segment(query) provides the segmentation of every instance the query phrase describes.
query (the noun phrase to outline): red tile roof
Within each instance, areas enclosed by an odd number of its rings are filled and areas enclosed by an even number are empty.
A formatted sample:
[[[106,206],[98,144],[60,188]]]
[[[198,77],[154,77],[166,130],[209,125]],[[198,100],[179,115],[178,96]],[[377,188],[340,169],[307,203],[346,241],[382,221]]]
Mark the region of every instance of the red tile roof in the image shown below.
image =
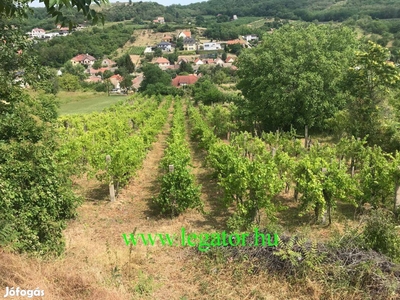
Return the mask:
[[[81,62],[85,60],[86,59],[87,59],[91,61],[95,61],[96,60],[93,56],[86,54],[80,54],[71,59],[77,62]]]
[[[241,40],[237,39],[233,40],[231,40],[227,41],[228,46],[229,45],[238,44],[246,44],[246,41]]]
[[[191,32],[189,31],[183,31],[182,33],[187,37],[191,37]]]
[[[160,57],[156,59],[155,63],[158,64],[163,64],[168,63],[168,64],[170,63],[168,59],[161,57]]]
[[[119,81],[120,83],[123,79],[123,77],[121,75],[117,74],[114,75],[109,78],[111,79],[115,79]]]
[[[176,87],[179,87],[184,85],[193,84],[197,82],[198,78],[196,75],[192,74],[188,75],[186,75],[176,76],[172,81],[172,85]]]

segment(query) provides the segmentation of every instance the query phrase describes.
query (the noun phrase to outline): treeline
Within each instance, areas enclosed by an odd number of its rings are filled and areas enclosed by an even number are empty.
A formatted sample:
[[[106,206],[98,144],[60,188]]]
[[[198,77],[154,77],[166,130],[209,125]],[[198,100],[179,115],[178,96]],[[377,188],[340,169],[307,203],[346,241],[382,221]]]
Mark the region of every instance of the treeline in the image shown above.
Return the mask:
[[[35,49],[42,64],[43,65],[57,68],[61,66],[66,62],[76,55],[81,53],[85,54],[87,53],[97,58],[101,58],[105,55],[109,55],[114,51],[125,44],[131,37],[133,31],[133,27],[120,24],[107,27],[94,27],[87,30],[76,32],[68,36],[54,38],[47,42],[40,42],[35,45]]]
[[[301,19],[305,21],[311,21],[315,20],[322,21],[342,21],[355,15],[368,15],[374,18],[386,19],[391,18],[400,18],[399,0],[368,1],[366,5],[365,1],[351,0],[343,4],[336,0],[327,0],[313,1],[301,0],[297,1],[291,0],[230,0],[210,0],[210,1],[192,4],[188,6],[203,15],[213,15],[222,14],[230,16],[235,15],[239,17],[250,16],[256,16],[277,17],[287,19]]]

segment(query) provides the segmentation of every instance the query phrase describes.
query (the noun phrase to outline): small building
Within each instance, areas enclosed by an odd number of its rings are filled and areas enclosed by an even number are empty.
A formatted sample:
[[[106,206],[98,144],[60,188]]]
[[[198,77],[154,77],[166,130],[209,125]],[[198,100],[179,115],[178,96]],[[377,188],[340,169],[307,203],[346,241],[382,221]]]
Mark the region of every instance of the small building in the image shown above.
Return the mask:
[[[194,62],[195,65],[202,65],[205,63],[199,58],[197,58]]]
[[[144,54],[150,53],[154,52],[153,51],[151,46],[146,46],[145,51],[144,49]]]
[[[105,67],[111,67],[117,64],[116,63],[116,62],[113,61],[107,58],[106,58],[102,60],[102,66]]]
[[[170,64],[169,60],[165,58],[161,57],[157,58],[154,62],[154,64],[156,64],[162,69],[166,69]]]
[[[96,60],[94,57],[88,54],[80,54],[71,59],[72,64],[75,65],[79,64],[92,66]]]
[[[239,19],[238,18],[237,15],[233,15],[232,19],[235,20]]]
[[[185,62],[187,65],[189,62],[189,60],[183,57],[179,58],[178,59],[177,64],[179,65],[183,62]]]
[[[85,78],[85,82],[91,83],[95,83],[102,82],[102,78],[100,76],[96,76],[93,75],[89,76],[86,80]]]
[[[183,31],[179,33],[178,38],[183,38],[183,39],[187,38],[191,38],[191,31]]]
[[[39,28],[35,28],[31,30],[30,36],[33,38],[44,38],[44,37],[46,33],[47,32],[43,29]]]
[[[196,75],[192,74],[188,75],[179,75],[175,77],[172,81],[172,85],[178,88],[181,87],[185,87],[183,86],[194,84],[197,82],[198,78]]]
[[[223,67],[224,65],[224,61],[222,59],[218,58],[214,60],[214,62],[215,64],[220,66]]]
[[[53,32],[51,33],[46,33],[44,36],[45,39],[51,39],[57,36],[59,36],[59,33],[57,32]]]
[[[120,83],[123,81],[123,77],[121,75],[118,74],[111,76],[109,79],[112,85],[113,85],[115,89],[120,89]]]
[[[258,36],[256,35],[245,35],[247,36],[242,36],[242,38],[248,42],[258,40]]]
[[[154,22],[152,23],[164,24],[165,22],[165,21],[164,17],[158,17],[152,21]]]
[[[195,39],[191,38],[184,38],[183,41],[183,46],[184,50],[189,51],[196,51],[197,49],[197,44]]]
[[[168,35],[164,35],[162,39],[162,41],[167,42],[172,42],[173,38],[172,36]]]
[[[162,51],[166,51],[170,52],[172,49],[172,44],[168,42],[162,42],[158,44],[157,47],[162,49]]]
[[[211,65],[215,64],[215,63],[214,59],[210,59],[212,58],[208,59],[204,59],[202,60],[203,62],[203,64]]]
[[[61,27],[59,30],[59,34],[60,36],[64,36],[69,35],[70,31],[69,33],[69,28],[67,27]]]
[[[207,51],[216,50],[220,50],[222,49],[220,44],[218,43],[212,42],[208,42],[210,43],[204,43],[203,46],[204,50]]]
[[[225,63],[233,63],[235,61],[233,57],[227,57],[225,61]]]

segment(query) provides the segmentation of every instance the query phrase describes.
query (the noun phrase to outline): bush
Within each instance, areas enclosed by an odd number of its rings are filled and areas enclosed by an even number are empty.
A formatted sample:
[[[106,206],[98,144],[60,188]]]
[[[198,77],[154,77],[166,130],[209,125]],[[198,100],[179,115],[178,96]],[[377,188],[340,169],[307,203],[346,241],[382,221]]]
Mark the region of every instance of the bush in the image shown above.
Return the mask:
[[[396,262],[400,262],[400,240],[399,231],[396,227],[392,213],[388,211],[381,209],[372,210],[366,221],[366,225],[363,232],[363,237],[367,246],[373,250],[386,255],[391,258]]]

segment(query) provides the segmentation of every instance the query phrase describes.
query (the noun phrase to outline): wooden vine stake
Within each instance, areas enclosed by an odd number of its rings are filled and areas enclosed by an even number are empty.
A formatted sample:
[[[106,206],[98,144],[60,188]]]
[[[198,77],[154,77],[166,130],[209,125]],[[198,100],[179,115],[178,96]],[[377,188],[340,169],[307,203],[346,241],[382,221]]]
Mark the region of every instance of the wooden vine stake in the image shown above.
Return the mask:
[[[322,215],[322,219],[321,223],[324,224],[326,223],[327,216],[329,219],[329,223],[331,222],[330,211],[330,203],[327,203],[327,210],[324,211]],[[321,172],[325,174],[327,172],[327,168],[323,168],[322,167]],[[327,200],[326,198],[325,200]]]
[[[172,200],[172,201],[171,220],[174,216],[175,212],[175,208],[176,202],[174,197]],[[174,165],[169,165],[169,173],[173,173],[174,171]]]
[[[110,199],[111,202],[115,201],[115,193],[113,180],[111,177],[109,185]],[[107,166],[109,166],[111,162],[111,157],[110,155],[106,155],[106,160]]]
[[[305,148],[307,148],[308,144],[308,127],[306,124],[305,129]]]
[[[396,181],[395,189],[395,193],[394,210],[395,212],[399,209],[400,205],[400,183],[398,179]],[[396,167],[400,170],[400,166]]]

